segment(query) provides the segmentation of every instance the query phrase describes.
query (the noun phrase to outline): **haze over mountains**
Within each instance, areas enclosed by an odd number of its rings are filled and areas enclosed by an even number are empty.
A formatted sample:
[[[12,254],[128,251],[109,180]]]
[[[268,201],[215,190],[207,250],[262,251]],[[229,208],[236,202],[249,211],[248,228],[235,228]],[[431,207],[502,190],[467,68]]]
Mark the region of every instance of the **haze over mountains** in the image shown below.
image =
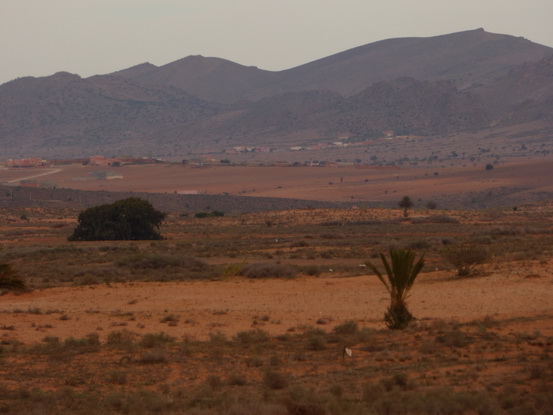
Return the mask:
[[[0,158],[39,156],[48,158],[79,157],[94,155],[181,156],[206,152],[218,153],[239,145],[282,147],[308,144],[345,137],[355,141],[381,137],[388,130],[398,135],[441,136],[486,130],[492,126],[516,127],[519,134],[527,128],[550,134],[553,126],[553,49],[521,38],[490,33],[478,29],[436,37],[391,39],[365,45],[284,71],[272,72],[240,65],[223,59],[192,56],[159,67],[146,63],[113,73],[85,78],[63,72],[43,78],[20,78],[0,86]]]

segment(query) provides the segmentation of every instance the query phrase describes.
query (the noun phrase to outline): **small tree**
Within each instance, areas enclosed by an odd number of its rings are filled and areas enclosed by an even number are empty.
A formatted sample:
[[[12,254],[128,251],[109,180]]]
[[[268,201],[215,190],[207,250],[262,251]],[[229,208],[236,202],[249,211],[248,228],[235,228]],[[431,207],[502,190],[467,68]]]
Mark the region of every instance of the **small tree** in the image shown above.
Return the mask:
[[[408,209],[410,209],[415,205],[409,196],[405,196],[399,201],[398,205],[403,209],[403,215],[404,217],[408,217]]]
[[[74,232],[68,239],[72,241],[126,240],[158,240],[162,238],[157,230],[166,215],[163,213],[154,209],[150,202],[137,198],[128,198],[111,203],[89,208],[81,212],[78,217],[78,225]]]
[[[390,255],[391,263],[389,263],[384,254],[380,254],[381,259],[386,271],[386,279],[383,275],[372,263],[367,262],[367,265],[371,271],[375,273],[379,280],[383,283],[390,295],[391,302],[385,314],[384,319],[389,329],[404,329],[414,318],[407,307],[406,300],[408,293],[412,286],[416,278],[424,266],[424,254],[415,263],[416,251],[404,249],[398,249],[396,250],[390,250]]]
[[[459,276],[469,276],[475,273],[476,266],[483,264],[489,260],[491,256],[490,251],[481,245],[458,245],[444,248],[442,256],[455,267]]]

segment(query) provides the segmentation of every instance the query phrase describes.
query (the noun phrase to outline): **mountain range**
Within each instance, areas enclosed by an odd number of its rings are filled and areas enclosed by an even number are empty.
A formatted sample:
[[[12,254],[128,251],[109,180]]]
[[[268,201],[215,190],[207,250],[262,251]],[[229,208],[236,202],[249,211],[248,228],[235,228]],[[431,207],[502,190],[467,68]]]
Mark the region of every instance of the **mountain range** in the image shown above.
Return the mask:
[[[359,141],[381,137],[390,130],[396,135],[419,136],[442,136],[481,131],[494,127],[517,128],[527,125],[549,132],[553,126],[553,49],[518,37],[491,33],[478,29],[428,38],[398,38],[367,44],[290,69],[274,72],[240,65],[224,59],[192,56],[161,66],[145,63],[109,74],[86,78],[63,72],[42,78],[24,77],[0,85],[0,159],[36,156],[48,158],[64,158],[97,155],[170,156],[175,157],[209,152],[218,153],[236,146],[264,146],[280,148],[294,145],[299,146],[345,137],[349,140]]]

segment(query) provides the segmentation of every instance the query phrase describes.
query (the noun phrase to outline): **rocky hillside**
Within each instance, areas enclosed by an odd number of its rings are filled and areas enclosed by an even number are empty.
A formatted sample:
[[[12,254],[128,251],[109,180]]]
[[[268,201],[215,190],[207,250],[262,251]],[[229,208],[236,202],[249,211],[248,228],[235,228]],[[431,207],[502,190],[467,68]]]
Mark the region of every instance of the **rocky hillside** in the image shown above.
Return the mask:
[[[96,155],[179,156],[205,152],[221,152],[236,145],[271,146],[305,145],[320,140],[346,136],[356,140],[379,137],[389,130],[401,135],[437,136],[475,131],[499,125],[513,126],[538,120],[544,129],[553,127],[553,49],[511,36],[492,34],[480,29],[430,38],[389,39],[356,48],[281,72],[269,72],[216,58],[188,57],[161,67],[143,64],[111,74],[82,79],[77,75],[61,73],[41,78],[21,78],[0,86],[0,159],[33,156],[56,158]]]

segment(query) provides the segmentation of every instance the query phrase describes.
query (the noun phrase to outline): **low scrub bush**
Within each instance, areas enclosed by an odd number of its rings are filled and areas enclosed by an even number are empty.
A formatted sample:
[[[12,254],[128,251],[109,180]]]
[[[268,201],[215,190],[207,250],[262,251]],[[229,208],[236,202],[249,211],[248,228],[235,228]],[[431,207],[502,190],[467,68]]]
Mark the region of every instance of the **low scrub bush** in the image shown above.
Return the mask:
[[[67,358],[69,354],[76,354],[92,352],[99,350],[100,346],[99,336],[95,333],[93,333],[81,338],[69,337],[62,342],[59,337],[51,336],[47,336],[43,338],[42,343],[36,344],[29,348],[30,352],[34,353],[54,355],[60,358],[58,359],[63,359]]]
[[[313,331],[307,335],[307,348],[312,351],[323,350],[326,348],[326,337],[324,334],[320,334]]]
[[[167,363],[168,361],[167,355],[163,351],[157,350],[153,350],[143,354],[140,359],[139,362],[145,364],[154,364]]]
[[[265,374],[263,380],[264,384],[271,389],[278,390],[285,389],[288,385],[288,380],[287,376],[281,373],[272,370],[268,370]]]
[[[71,337],[67,338],[64,342],[64,346],[69,349],[70,348],[72,349],[79,348],[98,349],[100,345],[99,335],[96,333],[92,333],[82,338],[77,338]]]
[[[116,265],[130,268],[135,270],[142,269],[150,270],[151,269],[178,268],[184,268],[190,271],[202,271],[206,269],[207,265],[205,262],[193,257],[183,257],[175,255],[139,253],[118,261]]]
[[[302,268],[302,271],[306,274],[310,276],[320,276],[321,272],[322,272],[321,267],[320,267],[316,265],[307,265]]]
[[[474,274],[476,267],[487,262],[491,259],[491,253],[487,248],[480,245],[468,244],[463,245],[449,246],[443,249],[442,253],[443,257],[455,267],[459,276],[469,276]]]
[[[113,371],[108,375],[107,380],[109,383],[119,385],[123,385],[127,384],[128,380],[126,372],[125,372],[118,370],[117,371]]]
[[[322,329],[310,327],[305,327],[304,332],[307,342],[307,349],[315,351],[320,350],[325,350],[327,343],[326,332]]]
[[[224,213],[219,211],[213,210],[215,211],[207,212],[198,212],[193,215],[197,218],[219,217],[225,216],[224,215]]]
[[[228,340],[226,335],[222,332],[218,331],[213,333],[209,333],[209,342],[213,345],[223,345],[227,344]]]
[[[380,382],[385,390],[389,392],[395,389],[398,389],[403,391],[410,390],[414,389],[414,385],[409,379],[407,374],[401,373],[397,373],[391,377],[382,379]]]
[[[247,378],[242,374],[240,373],[233,373],[232,375],[231,373],[227,380],[227,384],[233,386],[244,386],[248,384]]]
[[[150,333],[143,335],[140,344],[142,347],[149,348],[154,348],[158,347],[163,346],[169,343],[173,343],[175,340],[175,338],[163,332],[157,333]]]
[[[110,346],[117,347],[125,347],[132,346],[135,342],[138,336],[137,334],[128,330],[124,329],[122,330],[112,331],[107,335],[106,344]]]
[[[59,337],[53,336],[47,336],[42,339],[42,343],[38,343],[31,346],[28,350],[32,353],[43,354],[51,354],[61,352],[63,351],[63,344]]]
[[[407,245],[408,250],[409,249],[416,250],[425,250],[430,248],[430,243],[426,240],[415,240],[417,241],[413,241]]]
[[[467,334],[459,330],[455,329],[454,330],[448,331],[435,337],[435,343],[440,343],[453,348],[462,348],[466,347],[472,343],[472,338]]]
[[[294,278],[296,275],[296,270],[292,266],[284,264],[272,263],[253,263],[245,266],[240,270],[239,274],[248,278]]]
[[[259,329],[253,329],[255,330],[242,331],[237,333],[234,337],[234,341],[241,345],[245,345],[255,343],[260,343],[269,340],[269,335],[266,331]]]
[[[458,219],[444,214],[440,215],[432,215],[427,217],[413,218],[410,221],[411,223],[416,224],[456,224],[460,223]]]
[[[170,315],[166,315],[160,319],[160,322],[163,323],[168,323],[169,326],[176,326],[179,320],[178,316],[172,315],[174,314],[168,314]]]
[[[5,290],[9,290],[22,291],[26,289],[26,284],[23,278],[16,273],[12,268],[10,264],[0,264],[0,289]]]
[[[219,376],[217,375],[212,375],[214,374],[207,376],[206,383],[212,391],[220,390],[223,385],[223,382]]]
[[[338,325],[334,328],[332,332],[335,334],[344,335],[352,335],[357,333],[358,329],[358,325],[356,321],[352,320],[349,320],[345,322]]]
[[[442,215],[433,215],[428,218],[428,223],[433,223],[452,224],[456,224],[460,223],[458,219],[444,214],[440,214]]]
[[[308,247],[309,245],[309,243],[308,242],[304,240],[299,240],[301,241],[296,241],[290,244],[290,248]]]

